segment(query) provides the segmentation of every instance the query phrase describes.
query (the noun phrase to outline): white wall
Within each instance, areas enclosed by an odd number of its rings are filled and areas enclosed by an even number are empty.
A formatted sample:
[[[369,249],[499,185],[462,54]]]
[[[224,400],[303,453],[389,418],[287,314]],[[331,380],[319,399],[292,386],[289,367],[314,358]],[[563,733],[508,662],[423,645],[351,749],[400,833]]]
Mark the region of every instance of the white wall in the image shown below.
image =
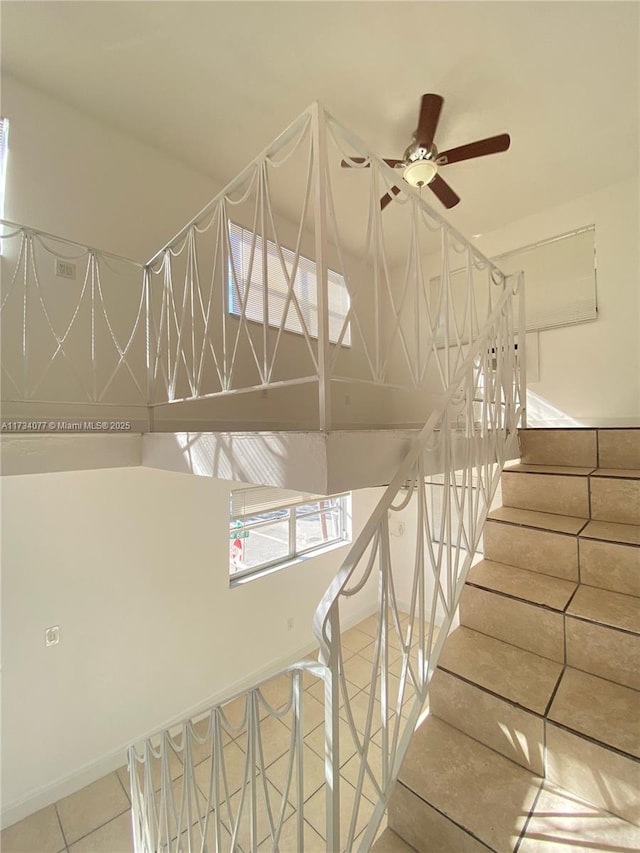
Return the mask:
[[[8,477],[2,480],[3,650],[3,818],[10,823],[124,763],[126,745],[208,700],[254,680],[251,676],[277,667],[315,646],[310,624],[314,610],[346,554],[344,547],[230,590],[228,576],[228,522],[230,482],[139,468]],[[366,490],[353,494],[354,536],[369,515],[380,491]],[[373,590],[347,604],[346,614],[365,615],[374,609]],[[60,625],[60,644],[46,649],[43,631],[51,625]],[[295,617],[294,631],[287,631],[288,616]]]
[[[4,218],[142,262],[146,261],[209,201],[219,189],[211,179],[151,147],[7,75],[2,75],[2,113],[10,122],[6,196]]]
[[[528,388],[561,413],[578,420],[603,422],[610,419],[634,418],[640,415],[640,358],[638,350],[640,277],[638,227],[639,189],[637,180],[630,179],[516,222],[504,229],[483,235],[476,244],[489,257],[594,223],[597,263],[598,319],[593,322],[539,332],[540,379]]]

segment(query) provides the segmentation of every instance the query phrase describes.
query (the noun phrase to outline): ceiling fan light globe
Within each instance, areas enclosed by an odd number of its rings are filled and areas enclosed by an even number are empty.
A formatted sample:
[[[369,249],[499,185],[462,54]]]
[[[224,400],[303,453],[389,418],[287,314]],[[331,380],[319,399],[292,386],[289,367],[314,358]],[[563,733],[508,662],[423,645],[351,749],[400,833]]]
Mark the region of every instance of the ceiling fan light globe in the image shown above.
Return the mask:
[[[409,163],[404,170],[403,177],[409,184],[415,187],[420,187],[429,184],[436,176],[438,169],[434,160],[417,160]]]

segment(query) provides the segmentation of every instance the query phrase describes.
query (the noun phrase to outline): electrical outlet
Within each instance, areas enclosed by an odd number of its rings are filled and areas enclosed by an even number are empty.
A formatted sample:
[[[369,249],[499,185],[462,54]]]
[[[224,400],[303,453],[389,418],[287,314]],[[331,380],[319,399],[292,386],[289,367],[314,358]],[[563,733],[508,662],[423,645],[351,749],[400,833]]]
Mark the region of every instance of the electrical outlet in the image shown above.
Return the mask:
[[[58,644],[60,640],[60,631],[59,626],[53,626],[45,629],[45,646],[49,647]]]
[[[350,406],[351,404],[351,398],[350,394],[345,394],[344,401],[346,406]]]
[[[76,279],[76,264],[62,259],[56,258],[55,274],[56,276],[74,280]]]
[[[287,630],[291,632],[294,628],[294,623],[295,625],[294,618],[292,617],[288,617],[287,620]]]

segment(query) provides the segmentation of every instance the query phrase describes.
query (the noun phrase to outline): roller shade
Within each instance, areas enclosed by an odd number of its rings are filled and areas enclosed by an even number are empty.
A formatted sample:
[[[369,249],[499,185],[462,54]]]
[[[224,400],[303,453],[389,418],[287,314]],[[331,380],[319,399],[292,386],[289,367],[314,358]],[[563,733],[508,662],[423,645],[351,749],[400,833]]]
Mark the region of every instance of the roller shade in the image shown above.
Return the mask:
[[[593,320],[597,317],[596,267],[595,258],[595,229],[593,225],[567,235],[561,235],[525,248],[506,253],[493,259],[497,266],[508,274],[524,269],[525,281],[526,327],[528,331],[541,330]]]
[[[595,257],[595,226],[588,226],[568,234],[562,235],[491,258],[497,267],[508,274],[524,271],[525,288],[526,331],[539,331],[594,320],[597,316],[596,266]],[[463,340],[466,341],[464,323],[468,307],[468,273],[464,268],[450,273],[450,288],[453,307],[449,319],[449,340],[456,340],[456,317],[460,323]],[[486,318],[488,311],[486,290],[482,288],[474,293],[479,319]],[[441,280],[438,275],[430,280],[430,304],[433,308],[439,304]],[[437,345],[445,346],[445,318],[441,318],[436,334]]]

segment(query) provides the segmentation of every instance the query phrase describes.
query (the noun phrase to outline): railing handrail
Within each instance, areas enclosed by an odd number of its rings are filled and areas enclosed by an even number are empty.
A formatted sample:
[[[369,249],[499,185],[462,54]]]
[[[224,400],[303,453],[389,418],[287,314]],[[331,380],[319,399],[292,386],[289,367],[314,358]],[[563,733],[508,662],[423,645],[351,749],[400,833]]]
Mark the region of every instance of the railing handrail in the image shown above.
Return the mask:
[[[393,502],[393,498],[397,493],[440,419],[458,390],[465,373],[469,371],[474,359],[484,347],[489,339],[489,331],[512,295],[506,286],[502,295],[465,360],[458,370],[447,391],[443,393],[427,421],[413,441],[409,450],[400,464],[396,473],[351,548],[341,567],[326,591],[313,617],[314,632],[324,652],[328,651],[324,629],[331,609],[356,569],[374,533]],[[521,285],[521,273],[517,273],[505,277],[505,281],[514,276],[519,279],[514,295]]]
[[[152,740],[162,736],[168,731],[186,725],[195,718],[209,714],[213,711],[221,708],[239,699],[246,697],[249,693],[260,690],[275,679],[296,671],[308,672],[320,679],[325,679],[328,673],[328,668],[320,662],[304,658],[275,671],[258,682],[232,693],[225,697],[203,707],[199,710],[191,713],[188,717],[181,716],[172,722],[166,723],[158,727],[151,732],[144,735],[143,740]],[[129,748],[136,750],[135,744]]]
[[[217,204],[236,188],[241,185],[255,168],[267,158],[273,149],[284,144],[300,130],[304,127],[305,122],[310,120],[314,105],[312,104],[296,117],[272,142],[250,161],[248,165],[243,168],[241,172],[230,181],[194,216],[143,265],[149,268],[160,259],[166,251],[188,234],[189,230],[211,211]]]
[[[85,254],[92,254],[102,257],[108,258],[132,265],[138,269],[143,271],[145,265],[130,258],[105,250],[94,247],[87,244],[41,230],[33,227],[18,223],[0,217],[0,227],[5,226],[17,229],[13,235],[8,235],[0,234],[0,240],[8,239],[18,233],[26,234],[30,234],[52,240],[82,249]]]
[[[177,242],[183,239],[192,227],[211,212],[215,205],[244,182],[254,169],[267,158],[272,151],[285,144],[298,132],[302,130],[306,121],[310,120],[315,110],[322,113],[327,121],[335,126],[339,126],[341,134],[350,142],[359,153],[374,161],[391,182],[398,179],[398,172],[387,164],[364,143],[361,138],[349,130],[330,113],[326,109],[320,101],[315,101],[306,108],[266,147],[259,153],[196,214],[142,266],[150,267],[160,259],[165,252]],[[473,252],[473,256],[503,279],[505,274],[441,214],[427,202],[417,189],[403,181],[402,191],[414,198],[422,209],[462,245]]]
[[[427,202],[418,189],[402,179],[400,174],[402,185],[402,192],[414,198],[420,207],[464,247],[472,252],[475,258],[479,259],[482,265],[487,267],[498,275],[500,280],[504,280],[505,274],[480,250],[475,246],[439,212]],[[359,155],[363,155],[375,162],[383,174],[388,177],[390,185],[398,181],[399,170],[390,166],[378,155],[358,136],[339,121],[323,107],[319,105],[329,123],[339,128],[342,136],[349,141],[357,151]]]

